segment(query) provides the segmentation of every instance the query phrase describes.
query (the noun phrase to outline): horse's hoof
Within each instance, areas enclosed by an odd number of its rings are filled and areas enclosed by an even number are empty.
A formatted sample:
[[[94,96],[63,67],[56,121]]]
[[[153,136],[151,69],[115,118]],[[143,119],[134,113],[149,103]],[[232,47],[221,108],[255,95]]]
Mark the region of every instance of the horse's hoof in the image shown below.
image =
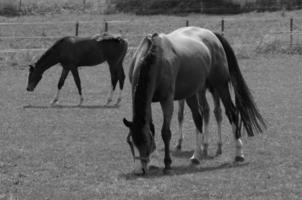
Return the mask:
[[[199,165],[200,164],[200,160],[196,158],[192,158],[190,159],[191,163],[191,164],[195,165]]]
[[[208,152],[209,151],[205,150],[203,152],[203,156],[204,158],[208,158],[209,157]]]
[[[180,152],[182,150],[182,146],[179,144],[178,143],[175,147],[175,151]]]
[[[79,104],[78,102],[78,106],[82,106],[84,100],[85,99],[81,98]]]
[[[172,171],[171,167],[166,167],[163,169],[163,173],[166,175],[171,175],[171,171]]]
[[[118,106],[122,100],[123,99],[119,98],[118,99],[115,105]]]
[[[59,104],[58,100],[57,102],[51,102],[50,105],[54,107],[59,105]]]
[[[57,100],[59,99],[53,99],[50,103],[51,106],[53,106],[57,105],[59,101]]]
[[[159,169],[159,167],[155,165],[150,165],[149,167],[149,171],[154,171]]]
[[[222,154],[222,150],[221,149],[217,149],[216,154],[218,156]]]
[[[112,99],[108,99],[105,105],[109,105],[112,101]]]
[[[133,170],[133,172],[132,173],[137,176],[143,176],[147,174],[147,171],[145,169],[141,168],[142,169],[137,169]]]
[[[244,162],[244,160],[245,160],[243,156],[236,156],[235,158],[235,162]]]

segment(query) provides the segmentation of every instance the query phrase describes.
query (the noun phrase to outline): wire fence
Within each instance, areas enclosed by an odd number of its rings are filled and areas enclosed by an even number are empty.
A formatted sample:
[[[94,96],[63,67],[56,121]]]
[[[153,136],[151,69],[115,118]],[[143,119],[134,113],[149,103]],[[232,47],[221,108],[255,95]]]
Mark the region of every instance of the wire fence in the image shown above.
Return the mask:
[[[17,53],[45,51],[50,45],[52,43],[62,37],[60,30],[56,32],[56,35],[49,35],[45,33],[45,30],[40,30],[40,34],[26,35],[27,33],[22,36],[20,29],[26,26],[54,26],[67,27],[69,28],[61,32],[69,32],[69,35],[84,36],[82,37],[94,35],[95,33],[108,32],[119,34],[126,38],[129,42],[130,49],[135,49],[138,37],[143,38],[147,33],[143,33],[138,30],[137,34],[127,33],[127,29],[139,29],[139,27],[133,28],[132,22],[128,20],[114,20],[110,21],[69,21],[52,23],[54,22],[10,23],[0,23],[0,44],[2,43],[2,49],[0,49],[0,53]],[[288,25],[282,27],[287,27],[287,29],[268,30],[262,33],[257,30],[251,31],[249,30],[246,34],[259,35],[260,39],[268,35],[276,36],[277,35],[282,35],[288,42],[289,46],[295,45],[294,36],[302,35],[302,29],[295,21],[302,22],[302,18],[287,18],[281,20]],[[234,36],[232,24],[236,23],[238,19],[229,17],[231,18],[221,18],[220,20],[216,20],[215,24],[198,25],[215,31],[220,32],[228,37],[230,35]],[[182,26],[196,25],[197,24],[191,24],[190,20],[186,20],[181,22],[178,21],[171,25],[170,23],[171,29]],[[93,27],[93,34],[86,32],[82,34],[81,29],[87,30],[85,26],[89,26]],[[255,41],[251,41],[251,43],[241,43],[240,46],[250,46],[255,45]],[[6,30],[8,27],[15,27],[16,30],[11,35],[11,29]],[[258,22],[261,21],[268,23],[269,19],[256,19]],[[242,34],[237,29],[235,34]],[[276,18],[270,21],[276,23]],[[235,46],[237,41],[233,42]],[[154,31],[160,31],[160,26],[159,29]],[[35,46],[31,46],[34,42]],[[254,19],[246,19],[249,20],[256,20]],[[19,44],[25,44],[20,46]]]

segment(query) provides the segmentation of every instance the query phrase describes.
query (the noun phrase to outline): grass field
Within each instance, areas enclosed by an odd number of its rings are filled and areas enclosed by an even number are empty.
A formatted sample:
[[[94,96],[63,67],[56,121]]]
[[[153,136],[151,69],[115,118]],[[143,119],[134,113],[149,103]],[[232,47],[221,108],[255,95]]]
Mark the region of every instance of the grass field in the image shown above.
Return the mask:
[[[281,54],[277,53],[261,54],[255,52],[256,44],[267,31],[284,30],[288,18],[280,18],[278,13],[251,14],[230,16],[233,20],[228,26],[226,36],[234,45],[244,77],[252,90],[260,111],[268,123],[268,128],[264,133],[253,138],[244,138],[246,161],[243,165],[232,164],[234,149],[233,139],[230,126],[224,115],[223,128],[223,156],[205,160],[199,166],[190,166],[189,158],[195,145],[194,128],[190,113],[186,111],[184,128],[185,140],[183,153],[172,152],[173,170],[170,176],[162,174],[163,162],[163,144],[160,134],[162,119],[161,110],[156,103],[153,107],[153,114],[156,127],[156,140],[160,155],[161,169],[153,171],[146,177],[135,176],[131,173],[133,166],[130,150],[126,142],[127,130],[122,123],[122,117],[132,118],[129,80],[127,80],[121,107],[109,109],[101,106],[105,103],[109,86],[109,72],[106,64],[93,68],[85,68],[80,71],[85,99],[83,108],[73,107],[77,102],[78,98],[75,86],[71,77],[67,78],[62,94],[60,108],[49,108],[49,103],[55,93],[57,82],[61,71],[59,66],[55,66],[45,73],[41,82],[34,93],[27,93],[25,90],[28,72],[25,66],[34,55],[30,54],[28,59],[21,55],[0,54],[0,61],[0,120],[1,124],[0,141],[0,199],[18,199],[22,200],[41,199],[71,200],[122,199],[265,199],[302,199],[302,161],[301,108],[302,88],[301,55]],[[124,30],[132,46],[137,45],[141,37],[129,37],[155,31],[167,32],[179,26],[189,19],[192,24],[219,30],[219,16],[190,15],[185,17],[161,16],[139,17],[128,15],[112,15],[105,18],[129,20],[128,24],[111,26],[112,30]],[[2,22],[16,22],[49,21],[58,22],[64,20],[103,20],[104,16],[83,15],[76,16],[59,15],[38,17],[0,18]],[[214,154],[216,147],[216,123],[212,119],[210,127],[211,134],[210,155]],[[44,28],[45,32],[60,35],[70,34],[70,30],[59,24],[60,27]],[[28,34],[37,33],[41,27],[24,27],[16,33]],[[17,44],[12,40],[10,44],[22,49],[24,44],[35,45],[33,41]],[[82,34],[95,34],[95,27],[88,27]],[[174,115],[172,126],[173,134],[177,129],[176,116]],[[125,71],[128,71],[130,52],[125,61]],[[287,14],[298,17],[300,11]],[[0,34],[5,35],[6,28],[1,27]],[[178,139],[173,136],[171,145]],[[285,37],[283,45],[287,44],[287,35]],[[245,44],[250,44],[246,49]]]

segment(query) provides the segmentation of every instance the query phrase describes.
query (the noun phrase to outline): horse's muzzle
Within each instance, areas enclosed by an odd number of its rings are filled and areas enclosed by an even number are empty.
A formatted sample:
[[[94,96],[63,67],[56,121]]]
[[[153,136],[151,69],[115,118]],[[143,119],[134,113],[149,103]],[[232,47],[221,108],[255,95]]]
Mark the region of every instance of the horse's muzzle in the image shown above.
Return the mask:
[[[31,87],[27,87],[26,90],[29,92],[33,92],[34,90],[35,89]]]

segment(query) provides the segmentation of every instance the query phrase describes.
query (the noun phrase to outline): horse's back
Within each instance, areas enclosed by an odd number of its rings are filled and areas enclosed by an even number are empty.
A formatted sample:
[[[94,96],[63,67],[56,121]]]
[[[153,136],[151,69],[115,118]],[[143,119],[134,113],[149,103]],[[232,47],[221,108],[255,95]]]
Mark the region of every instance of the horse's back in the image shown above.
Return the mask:
[[[225,57],[222,47],[215,35],[211,31],[196,27],[185,27],[176,30],[168,34],[160,34],[160,36],[164,42],[163,49],[163,56],[170,64],[171,71],[175,74],[174,84],[175,90],[174,99],[182,99],[195,93],[202,88],[203,88],[206,82],[213,72],[212,71],[215,66],[218,57],[223,60]],[[220,47],[221,52],[217,54],[217,52]],[[167,85],[165,82],[161,85]]]
[[[199,67],[207,69],[202,73],[206,73],[207,79],[209,81],[217,81],[215,80],[227,81],[229,77],[229,74],[227,60],[224,49],[221,43],[214,33],[210,30],[197,27],[185,27],[176,30],[167,35],[171,41],[173,41],[174,47],[176,45],[179,52],[186,52],[191,51],[196,52],[190,55],[195,55],[200,57],[204,60],[210,59],[210,62],[199,62]]]
[[[122,39],[107,35],[106,36],[100,35],[96,35],[91,37],[84,37],[70,36],[62,38],[60,44],[60,51],[61,63],[69,63],[73,65],[82,66],[91,66],[102,63],[106,60],[108,61],[115,60],[119,60],[120,57],[124,56],[125,52],[125,48],[127,48],[127,43],[122,41]]]
[[[157,58],[160,58],[158,63],[159,75],[156,79],[156,89],[154,94],[153,101],[159,101],[166,98],[173,92],[174,98],[175,100],[187,98],[202,89],[208,81],[218,77],[222,80],[227,80],[229,76],[228,73],[226,56],[222,45],[214,33],[208,30],[196,27],[185,27],[176,30],[168,34],[163,34],[163,33],[146,36],[142,41],[132,60],[130,67],[130,79],[135,87],[135,76],[137,80],[140,69],[140,61],[144,59],[148,53],[150,48],[156,47]]]

